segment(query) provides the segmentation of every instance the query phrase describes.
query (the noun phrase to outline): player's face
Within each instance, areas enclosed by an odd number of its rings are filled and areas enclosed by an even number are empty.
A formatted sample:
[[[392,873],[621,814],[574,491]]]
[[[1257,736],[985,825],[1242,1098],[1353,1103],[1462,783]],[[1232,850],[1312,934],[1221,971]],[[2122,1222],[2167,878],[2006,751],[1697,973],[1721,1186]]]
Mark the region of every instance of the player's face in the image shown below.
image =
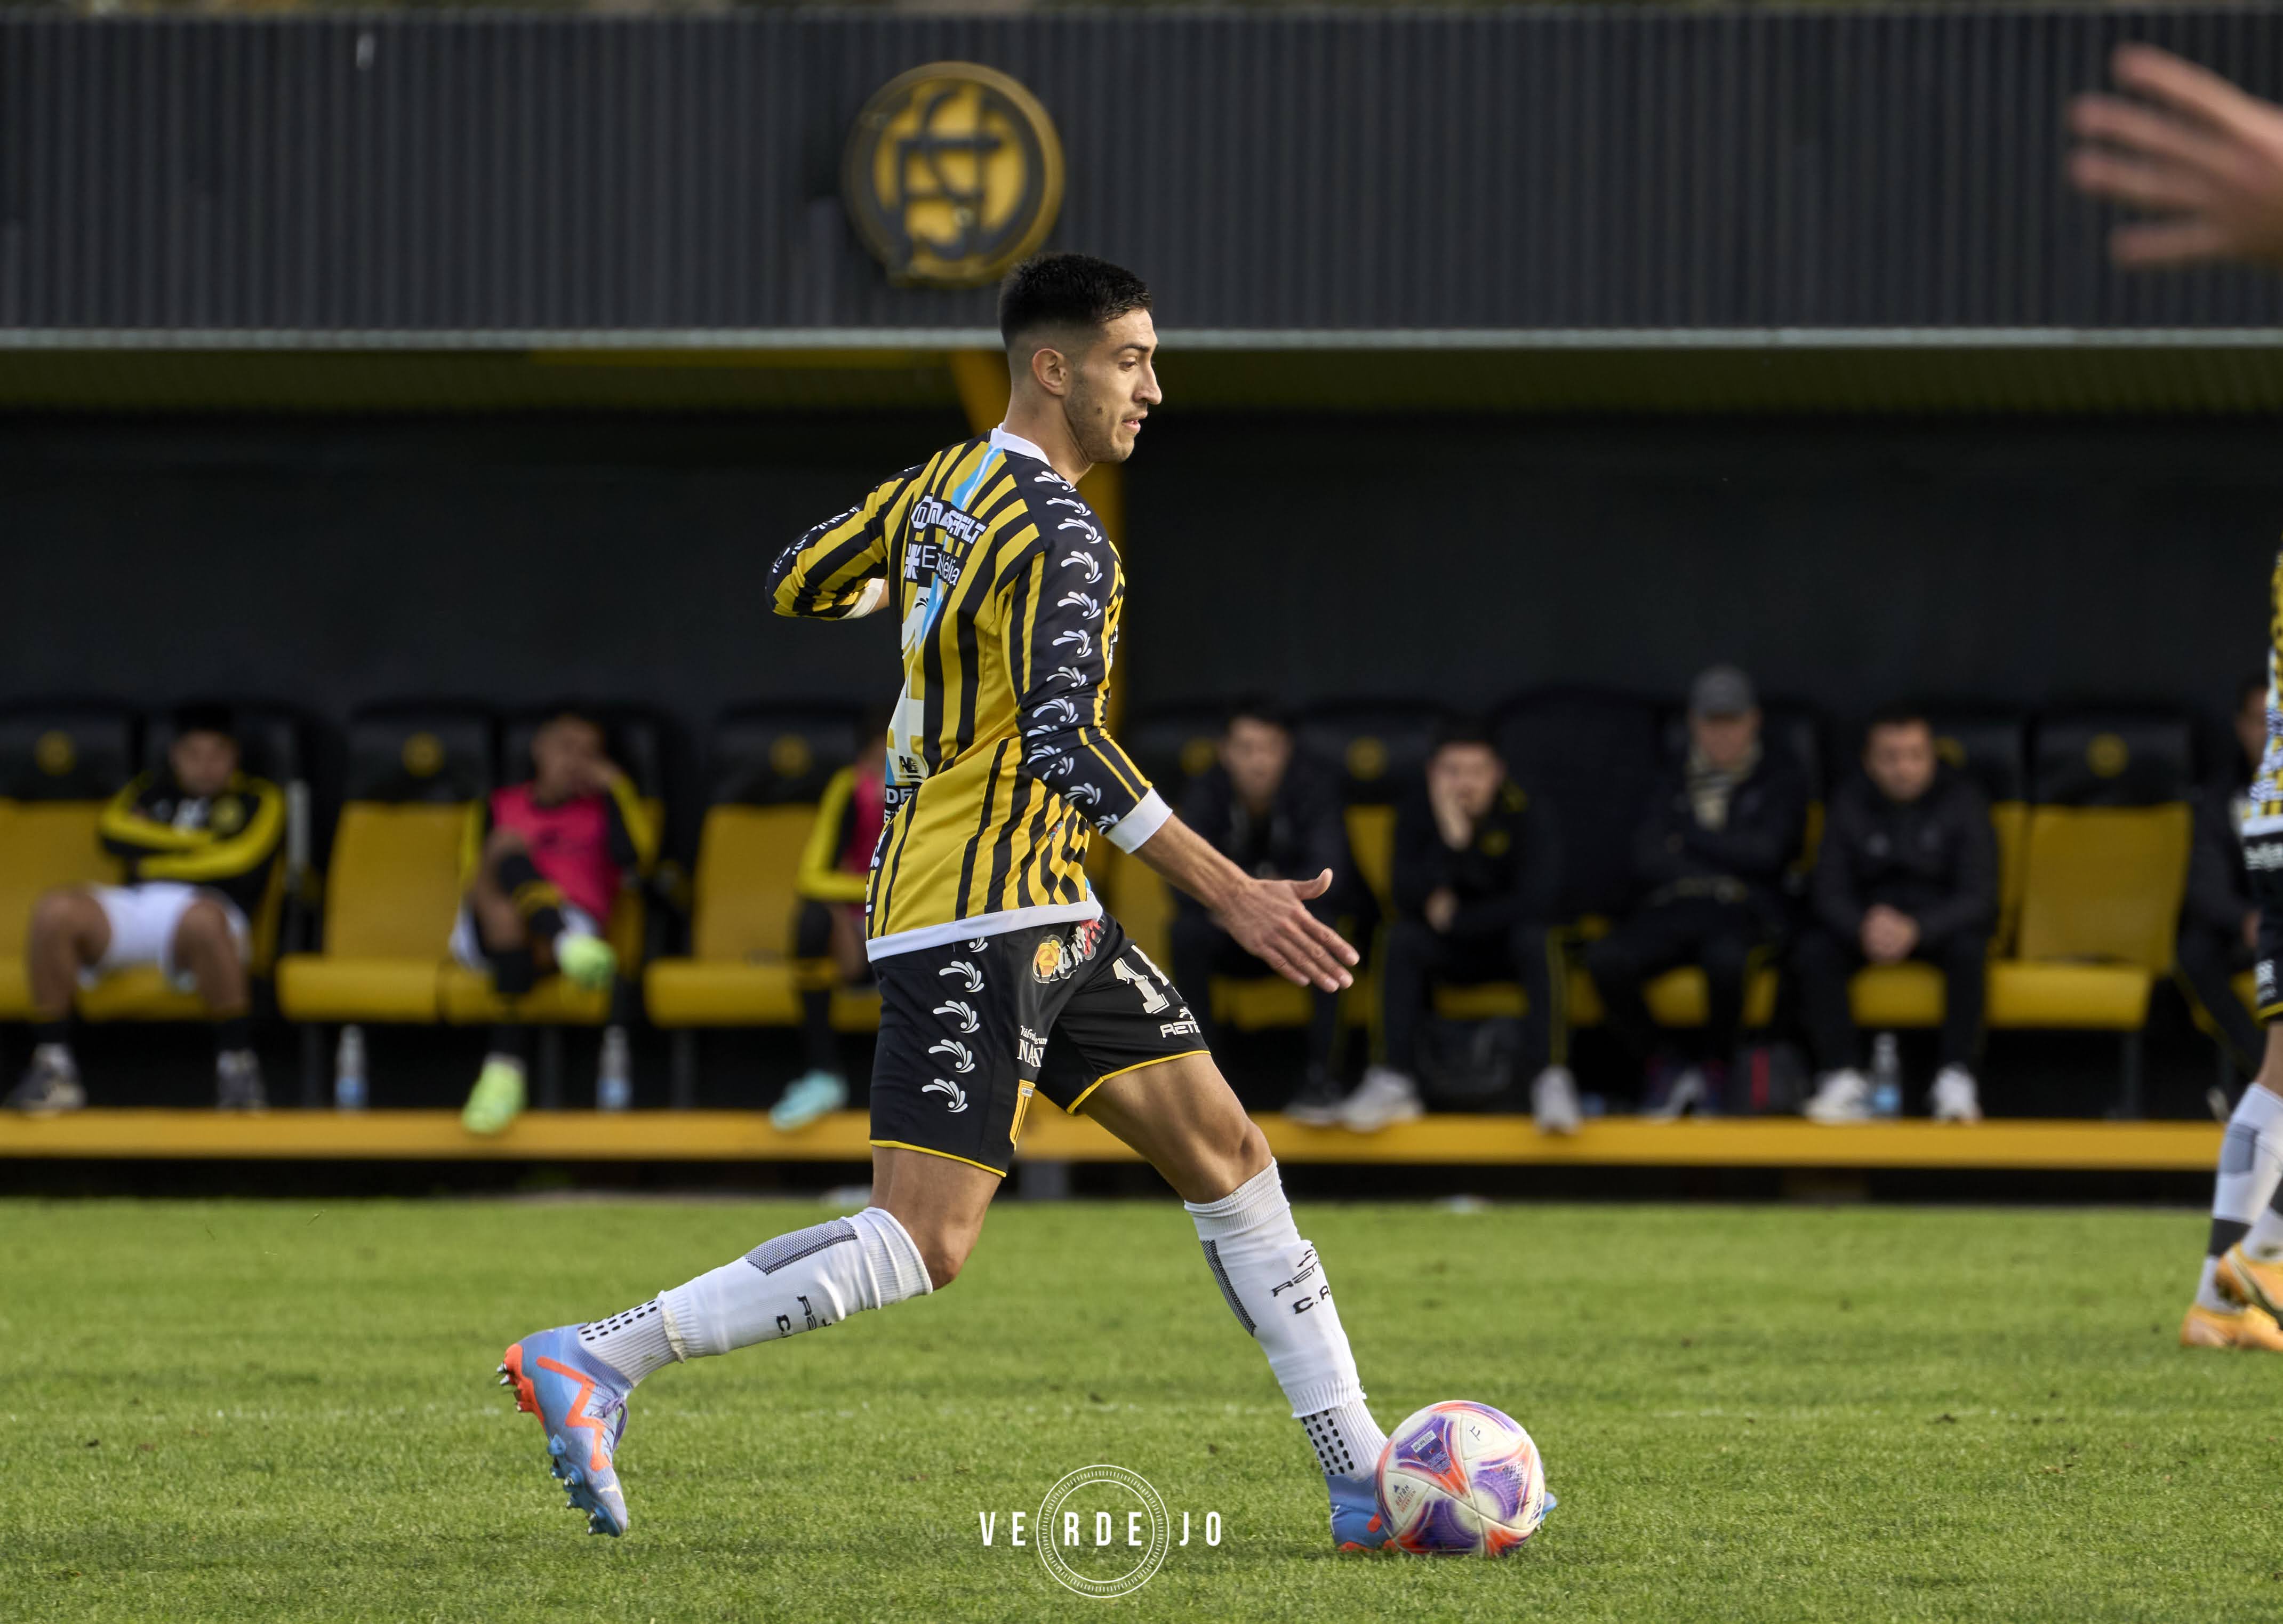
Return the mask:
[[[1147,311],[1133,311],[1107,323],[1095,344],[1077,358],[1069,389],[1062,395],[1064,413],[1079,450],[1092,464],[1119,464],[1132,456],[1143,418],[1162,398],[1153,366],[1157,342],[1152,318]]]
[[[1866,769],[1882,795],[1895,802],[1913,802],[1931,786],[1936,769],[1936,756],[1929,729],[1923,722],[1874,728],[1866,740],[1865,761]]]
[[[169,748],[169,765],[178,785],[190,795],[199,797],[214,795],[224,790],[238,762],[238,746],[226,734],[199,730],[182,735]]]
[[[2264,756],[2266,746],[2266,719],[2265,692],[2260,689],[2248,692],[2234,719],[2235,731],[2247,762],[2256,766]]]
[[[534,787],[541,799],[557,800],[588,792],[599,780],[598,768],[604,755],[601,733],[592,723],[575,717],[558,717],[542,727],[533,739],[532,752],[534,767]]]
[[[1757,709],[1734,715],[1719,716],[1692,714],[1689,720],[1693,743],[1713,769],[1726,773],[1741,769],[1758,736],[1761,716]]]
[[[1238,796],[1250,807],[1263,807],[1274,799],[1288,768],[1292,748],[1290,738],[1284,729],[1261,719],[1239,718],[1231,723],[1221,746],[1221,759]]]
[[[1488,810],[1504,776],[1504,766],[1496,753],[1484,746],[1473,744],[1450,744],[1437,753],[1429,767],[1430,795],[1455,805],[1465,816],[1477,819]]]

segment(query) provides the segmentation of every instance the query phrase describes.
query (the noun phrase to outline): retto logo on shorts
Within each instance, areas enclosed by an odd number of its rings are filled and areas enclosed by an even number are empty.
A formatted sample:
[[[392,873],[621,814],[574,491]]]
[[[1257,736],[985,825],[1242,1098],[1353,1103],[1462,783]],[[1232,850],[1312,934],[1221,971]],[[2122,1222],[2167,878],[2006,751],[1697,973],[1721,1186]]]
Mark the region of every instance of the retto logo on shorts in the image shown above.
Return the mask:
[[[1065,1474],[1048,1492],[1034,1513],[983,1511],[978,1514],[983,1544],[1031,1550],[1049,1578],[1075,1594],[1104,1600],[1132,1594],[1149,1581],[1173,1550],[1188,1546],[1194,1537],[1209,1548],[1220,1545],[1223,1522],[1218,1511],[1204,1512],[1201,1527],[1186,1511],[1175,1518],[1154,1487],[1137,1472],[1111,1464],[1095,1464]]]

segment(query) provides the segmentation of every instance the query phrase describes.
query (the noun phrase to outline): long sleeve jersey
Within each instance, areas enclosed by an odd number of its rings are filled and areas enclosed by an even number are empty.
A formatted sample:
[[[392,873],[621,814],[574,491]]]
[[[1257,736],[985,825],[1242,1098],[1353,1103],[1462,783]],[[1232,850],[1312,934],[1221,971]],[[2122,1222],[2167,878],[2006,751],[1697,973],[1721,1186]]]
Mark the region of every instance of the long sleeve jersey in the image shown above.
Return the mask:
[[[285,822],[284,797],[276,785],[237,772],[221,792],[209,797],[187,795],[168,771],[142,774],[112,799],[100,816],[97,833],[105,850],[122,859],[129,883],[167,880],[199,885],[222,893],[250,917],[258,912],[283,844]]]
[[[1130,852],[1158,829],[1171,810],[1106,730],[1106,707],[1124,591],[1120,558],[1093,511],[1032,443],[1003,430],[948,448],[877,487],[854,508],[811,529],[777,558],[769,576],[773,607],[781,614],[840,619],[862,606],[867,585],[881,577],[900,622],[903,684],[889,730],[885,824],[867,883],[867,949],[872,958],[1033,925],[1101,916],[1082,870],[1093,828]]]

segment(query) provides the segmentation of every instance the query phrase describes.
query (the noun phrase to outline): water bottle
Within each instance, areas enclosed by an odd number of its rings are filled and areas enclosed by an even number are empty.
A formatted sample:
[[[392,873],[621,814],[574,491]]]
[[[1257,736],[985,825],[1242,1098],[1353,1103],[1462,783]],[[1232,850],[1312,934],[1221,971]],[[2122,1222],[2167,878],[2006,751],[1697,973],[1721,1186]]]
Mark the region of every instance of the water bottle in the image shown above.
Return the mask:
[[[623,1026],[612,1025],[606,1028],[602,1042],[596,1083],[596,1109],[606,1112],[623,1112],[629,1108],[631,1101],[630,1060],[628,1041]]]
[[[1879,1119],[1894,1119],[1899,1117],[1901,1106],[1901,1077],[1897,1038],[1894,1033],[1886,1032],[1877,1035],[1874,1042],[1872,1068],[1872,1112]]]
[[[368,1080],[364,1037],[360,1026],[349,1023],[342,1028],[337,1050],[334,1101],[337,1109],[344,1111],[362,1111],[368,1105]]]

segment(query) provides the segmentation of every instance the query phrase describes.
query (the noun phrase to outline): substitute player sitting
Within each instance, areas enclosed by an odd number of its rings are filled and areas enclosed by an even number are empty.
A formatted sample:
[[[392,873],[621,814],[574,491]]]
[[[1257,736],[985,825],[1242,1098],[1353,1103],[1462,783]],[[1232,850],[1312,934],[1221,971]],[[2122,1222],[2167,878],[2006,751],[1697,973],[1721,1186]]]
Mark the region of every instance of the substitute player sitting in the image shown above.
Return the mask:
[[[479,857],[449,942],[454,959],[471,969],[490,972],[495,989],[510,1006],[534,989],[539,975],[559,972],[583,988],[608,988],[615,977],[618,957],[602,933],[626,875],[647,871],[656,854],[656,832],[631,782],[606,754],[603,729],[590,718],[565,708],[542,724],[532,739],[533,779],[494,792],[483,807]],[[526,1105],[529,1029],[511,1019],[495,1026],[481,1073],[464,1107],[463,1124],[471,1134],[490,1135],[503,1131]]]
[[[124,884],[49,891],[34,907],[26,956],[35,1019],[32,1064],[6,1103],[35,1115],[77,1109],[85,1104],[70,1031],[74,989],[121,969],[155,964],[177,988],[197,990],[214,1027],[218,1105],[223,1110],[260,1110],[267,1104],[258,1060],[251,1046],[247,974],[252,915],[258,913],[281,850],[285,822],[284,796],[275,785],[243,774],[230,714],[217,707],[199,707],[182,711],[165,768],[138,776],[105,807],[97,827],[101,843],[123,863]]]
[[[807,1331],[948,1286],[968,1258],[1036,1093],[1094,1120],[1149,1160],[1188,1204],[1214,1285],[1266,1355],[1329,1482],[1335,1545],[1377,1546],[1372,1472],[1385,1438],[1370,1416],[1321,1258],[1297,1230],[1269,1148],[1206,1053],[1188,1000],[1101,909],[1082,867],[1095,830],[1204,903],[1242,946],[1294,982],[1336,991],[1356,955],[1306,908],[1334,876],[1297,881],[1249,876],[1175,816],[1103,725],[1126,585],[1119,555],[1077,486],[1093,465],[1125,461],[1158,394],[1149,293],[1131,273],[1081,255],[1034,259],[1009,275],[1000,302],[1012,390],[1006,422],[900,473],[786,550],[772,568],[773,607],[784,613],[841,619],[890,606],[901,625],[903,691],[889,732],[887,817],[868,894],[868,949],[883,991],[883,1013],[870,1099],[874,1205],[789,1234],[610,1319],[536,1332],[509,1347],[501,1370],[545,1428],[557,1472],[598,1533],[623,1533],[627,1510],[612,1460],[635,1384],[670,1363]],[[1104,1290],[1116,1292],[1115,1257],[1102,1260]]]

